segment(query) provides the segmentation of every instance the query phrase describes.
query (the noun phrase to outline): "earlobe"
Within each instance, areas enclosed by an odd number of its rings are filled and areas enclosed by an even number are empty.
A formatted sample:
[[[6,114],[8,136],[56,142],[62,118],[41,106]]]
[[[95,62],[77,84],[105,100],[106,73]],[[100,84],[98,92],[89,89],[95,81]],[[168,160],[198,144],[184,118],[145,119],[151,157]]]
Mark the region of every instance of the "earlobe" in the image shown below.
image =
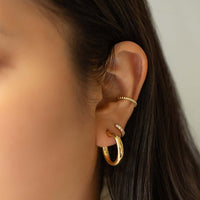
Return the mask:
[[[136,105],[136,104],[128,100],[115,100],[120,96],[128,97],[136,101],[137,101],[139,95],[147,73],[147,59],[146,55],[141,47],[135,43],[131,41],[122,41],[124,42],[117,43],[114,48],[114,66],[108,66],[108,72],[110,82],[105,81],[102,87],[102,93],[103,98],[101,102],[97,105],[96,110],[96,145],[101,147],[113,145],[116,143],[115,138],[111,136],[109,137],[106,133],[106,129],[113,133],[121,137],[121,131],[115,127],[114,124],[119,124],[124,130],[126,125],[126,124],[132,113]]]

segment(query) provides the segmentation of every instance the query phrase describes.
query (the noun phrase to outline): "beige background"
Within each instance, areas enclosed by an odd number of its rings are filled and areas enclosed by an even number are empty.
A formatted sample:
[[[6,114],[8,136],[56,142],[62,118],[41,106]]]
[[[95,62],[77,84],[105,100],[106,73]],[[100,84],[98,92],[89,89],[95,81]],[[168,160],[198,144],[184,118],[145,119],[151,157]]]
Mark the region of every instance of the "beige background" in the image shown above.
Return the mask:
[[[165,56],[172,72],[183,103],[184,110],[186,114],[187,118],[189,122],[191,132],[199,149],[200,149],[200,81],[200,1],[198,0],[153,0],[148,0],[151,9],[156,26],[157,31],[159,35]]]

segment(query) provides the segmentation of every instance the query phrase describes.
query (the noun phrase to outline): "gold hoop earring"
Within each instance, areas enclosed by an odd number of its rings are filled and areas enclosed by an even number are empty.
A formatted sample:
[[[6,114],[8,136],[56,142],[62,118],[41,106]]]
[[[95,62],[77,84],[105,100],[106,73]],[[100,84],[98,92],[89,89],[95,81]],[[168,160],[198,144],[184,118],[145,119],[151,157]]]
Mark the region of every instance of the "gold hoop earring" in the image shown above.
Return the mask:
[[[116,98],[119,100],[128,100],[134,103],[136,108],[137,105],[137,102],[133,99],[128,97],[121,96]]]
[[[124,154],[124,151],[123,144],[120,137],[117,135],[108,131],[107,130],[107,134],[110,136],[114,136],[115,142],[116,140],[117,148],[117,152],[118,152],[116,160],[114,161],[115,162],[111,161],[110,156],[108,149],[108,147],[107,146],[103,147],[102,148],[104,157],[108,164],[113,165],[111,166],[116,166],[121,160]]]

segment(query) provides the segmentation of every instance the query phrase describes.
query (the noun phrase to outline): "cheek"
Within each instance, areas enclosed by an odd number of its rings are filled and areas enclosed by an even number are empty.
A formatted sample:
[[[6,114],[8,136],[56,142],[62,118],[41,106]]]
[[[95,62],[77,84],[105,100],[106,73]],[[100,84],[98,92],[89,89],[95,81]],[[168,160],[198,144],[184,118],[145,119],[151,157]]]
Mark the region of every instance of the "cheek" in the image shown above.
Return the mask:
[[[73,87],[68,83],[67,76],[65,80],[60,71],[52,70],[52,71],[36,69],[27,69],[25,70],[21,69],[15,71],[1,82],[0,89],[0,134],[4,136],[4,138],[9,137],[16,137],[16,139],[22,137],[46,137],[45,134],[49,136],[57,131],[60,131],[66,123],[72,124],[70,121],[77,117],[76,106],[74,102],[75,96],[73,93]]]
[[[33,183],[36,190],[41,191],[40,186],[43,185],[42,190],[46,189],[51,190],[55,181],[62,183],[65,180],[63,175],[70,176],[63,172],[77,161],[73,160],[76,153],[75,146],[78,151],[75,141],[80,137],[79,129],[77,122],[80,116],[78,107],[75,103],[75,95],[73,92],[72,80],[68,80],[65,76],[67,73],[61,73],[57,71],[44,71],[37,69],[27,71],[20,69],[8,77],[1,81],[0,92],[0,180],[0,193],[2,195],[10,190],[14,192],[22,191],[25,186],[28,193],[34,187],[29,184]],[[26,76],[31,73],[31,76]]]

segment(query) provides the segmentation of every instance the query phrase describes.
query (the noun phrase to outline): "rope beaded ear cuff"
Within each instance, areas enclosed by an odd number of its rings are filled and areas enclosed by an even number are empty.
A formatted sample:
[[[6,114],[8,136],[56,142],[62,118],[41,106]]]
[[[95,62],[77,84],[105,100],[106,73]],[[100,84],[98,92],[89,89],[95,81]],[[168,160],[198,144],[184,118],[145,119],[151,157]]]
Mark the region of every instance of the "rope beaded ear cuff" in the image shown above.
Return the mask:
[[[134,103],[136,108],[137,104],[137,102],[131,98],[122,96],[116,98],[120,100],[122,99],[123,100],[128,100]]]
[[[114,166],[118,164],[119,164],[119,163],[123,157],[124,153],[123,143],[122,142],[121,137],[122,137],[125,135],[125,131],[124,130],[120,125],[115,123],[114,125],[119,131],[120,129],[121,135],[122,136],[120,137],[114,133],[111,133],[111,132],[107,130],[106,132],[108,136],[114,136],[115,142],[116,140],[117,149],[118,153],[117,154],[117,159],[116,157],[115,161],[111,161],[110,156],[108,149],[108,147],[107,146],[103,147],[102,146],[103,154],[105,159],[108,164]],[[119,100],[128,100],[134,103],[136,108],[137,105],[137,102],[131,98],[127,97],[123,97],[121,96],[116,98]]]

